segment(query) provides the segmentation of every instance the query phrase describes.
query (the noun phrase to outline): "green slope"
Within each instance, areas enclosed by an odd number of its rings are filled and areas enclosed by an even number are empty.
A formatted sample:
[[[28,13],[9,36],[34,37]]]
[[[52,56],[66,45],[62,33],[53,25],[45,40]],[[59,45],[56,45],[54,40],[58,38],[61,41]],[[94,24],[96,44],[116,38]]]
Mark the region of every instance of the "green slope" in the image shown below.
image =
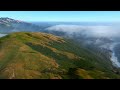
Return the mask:
[[[32,33],[24,32],[16,32],[18,33],[13,33],[1,38],[0,39],[0,78],[3,79],[5,78],[10,79],[97,79],[106,78],[104,79],[113,78],[120,78],[120,75],[113,72],[114,70],[111,63],[109,59],[106,59],[105,55],[104,57],[98,55],[94,52],[81,46],[76,45],[73,41],[61,38],[50,34],[40,33],[36,33],[30,32]]]

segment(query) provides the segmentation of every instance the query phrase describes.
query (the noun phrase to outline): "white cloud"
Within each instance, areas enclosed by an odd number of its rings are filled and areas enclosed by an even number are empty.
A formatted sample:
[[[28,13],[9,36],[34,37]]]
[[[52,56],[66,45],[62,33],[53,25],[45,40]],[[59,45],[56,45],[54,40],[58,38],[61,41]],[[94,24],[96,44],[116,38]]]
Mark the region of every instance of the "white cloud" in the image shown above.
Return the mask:
[[[67,32],[69,34],[74,33],[72,32],[80,33],[81,31],[85,33],[86,35],[91,36],[103,36],[110,37],[114,36],[112,37],[119,36],[120,34],[120,27],[116,26],[104,26],[106,25],[102,26],[103,25],[99,26],[89,26],[75,25],[54,25],[56,26],[52,26],[48,28],[47,29],[47,30],[60,31]]]

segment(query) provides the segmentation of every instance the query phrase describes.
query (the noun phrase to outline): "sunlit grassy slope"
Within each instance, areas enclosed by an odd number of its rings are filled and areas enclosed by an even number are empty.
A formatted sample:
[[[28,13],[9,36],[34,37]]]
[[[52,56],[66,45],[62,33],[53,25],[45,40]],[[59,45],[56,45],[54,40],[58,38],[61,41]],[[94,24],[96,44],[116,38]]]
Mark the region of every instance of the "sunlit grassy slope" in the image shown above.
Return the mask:
[[[6,78],[7,79],[98,79],[103,78],[107,79],[112,78],[120,78],[120,75],[114,73],[111,62],[104,57],[98,55],[90,50],[87,49],[81,46],[76,45],[73,41],[61,38],[50,34],[40,33],[36,33],[30,32],[32,33],[24,32],[19,32],[15,33],[12,33],[4,37],[0,38],[0,78],[2,79]]]

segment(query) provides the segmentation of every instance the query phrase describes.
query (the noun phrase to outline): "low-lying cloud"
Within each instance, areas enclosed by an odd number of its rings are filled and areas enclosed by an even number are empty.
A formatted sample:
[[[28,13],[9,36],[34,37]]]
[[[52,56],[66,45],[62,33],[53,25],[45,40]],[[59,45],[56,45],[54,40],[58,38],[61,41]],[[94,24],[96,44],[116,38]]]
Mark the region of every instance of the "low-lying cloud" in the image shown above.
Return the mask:
[[[69,33],[67,34],[78,33],[83,33],[87,35],[88,36],[96,36],[94,37],[98,36],[97,37],[101,36],[108,37],[120,37],[120,26],[114,26],[110,25],[106,26],[108,25],[104,26],[106,25],[93,26],[89,26],[75,25],[54,25],[56,26],[52,26],[48,28],[47,29],[47,30],[52,31],[61,31]]]

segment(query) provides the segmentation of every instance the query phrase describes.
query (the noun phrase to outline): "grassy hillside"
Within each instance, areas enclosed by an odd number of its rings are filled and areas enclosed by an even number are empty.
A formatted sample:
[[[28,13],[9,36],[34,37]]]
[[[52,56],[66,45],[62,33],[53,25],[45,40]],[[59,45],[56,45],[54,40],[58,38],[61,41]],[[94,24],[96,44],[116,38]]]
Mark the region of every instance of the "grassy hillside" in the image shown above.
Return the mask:
[[[16,32],[18,33],[12,33],[4,37],[0,38],[0,78],[3,79],[5,78],[10,79],[98,79],[103,78],[107,79],[112,78],[120,78],[120,75],[115,73],[115,70],[114,70],[110,61],[107,57],[103,57],[98,55],[90,50],[83,47],[84,46],[79,46],[73,42],[73,41],[61,38],[50,34],[40,33]]]

